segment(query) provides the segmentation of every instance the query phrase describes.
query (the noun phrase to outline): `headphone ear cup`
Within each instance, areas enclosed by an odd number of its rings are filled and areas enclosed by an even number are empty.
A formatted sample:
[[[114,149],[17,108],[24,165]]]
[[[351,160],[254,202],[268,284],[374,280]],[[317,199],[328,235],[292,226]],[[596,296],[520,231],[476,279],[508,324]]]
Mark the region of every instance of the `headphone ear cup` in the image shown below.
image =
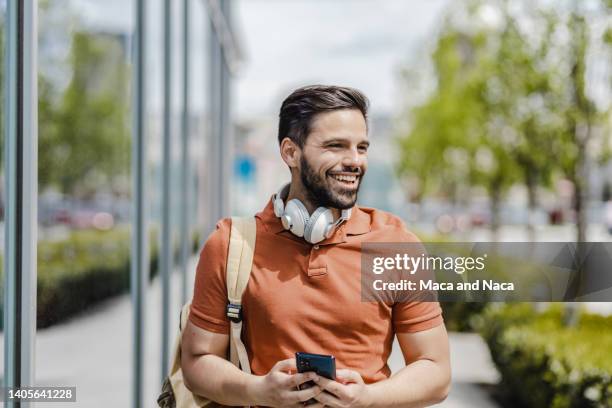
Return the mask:
[[[306,229],[304,233],[304,237],[306,241],[312,244],[315,244],[324,240],[328,231],[328,227],[333,223],[333,216],[332,211],[324,207],[319,207],[311,216],[306,226]]]
[[[305,229],[309,221],[308,211],[301,201],[293,199],[286,204],[283,216],[283,225],[298,237],[304,236]]]

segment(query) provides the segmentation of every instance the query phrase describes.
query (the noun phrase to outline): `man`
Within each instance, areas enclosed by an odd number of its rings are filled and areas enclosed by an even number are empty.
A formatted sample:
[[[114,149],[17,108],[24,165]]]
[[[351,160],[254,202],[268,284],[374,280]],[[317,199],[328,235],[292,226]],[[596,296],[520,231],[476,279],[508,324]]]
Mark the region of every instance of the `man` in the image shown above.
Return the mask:
[[[360,184],[367,169],[368,134],[366,97],[355,89],[332,86],[307,86],[294,91],[283,103],[280,111],[279,132],[280,154],[291,171],[291,183],[256,216],[257,234],[252,273],[243,298],[244,328],[243,336],[253,374],[245,374],[225,359],[228,348],[229,323],[226,316],[227,295],[225,269],[231,219],[221,220],[200,254],[190,318],[182,339],[182,367],[186,384],[191,391],[224,405],[296,407],[313,398],[318,402],[311,407],[419,407],[440,402],[448,393],[450,378],[448,340],[438,302],[409,302],[393,304],[360,301],[360,245],[365,242],[417,242],[417,238],[407,230],[398,218],[388,213],[355,205]],[[334,354],[338,368],[335,381],[309,373],[296,373],[294,352]],[[300,210],[288,208],[302,203],[309,217],[316,218],[328,209],[332,224],[318,239],[314,230],[319,228],[296,216]],[[391,377],[387,363],[394,336],[398,339],[407,366]],[[299,391],[298,385],[312,380],[317,385]]]

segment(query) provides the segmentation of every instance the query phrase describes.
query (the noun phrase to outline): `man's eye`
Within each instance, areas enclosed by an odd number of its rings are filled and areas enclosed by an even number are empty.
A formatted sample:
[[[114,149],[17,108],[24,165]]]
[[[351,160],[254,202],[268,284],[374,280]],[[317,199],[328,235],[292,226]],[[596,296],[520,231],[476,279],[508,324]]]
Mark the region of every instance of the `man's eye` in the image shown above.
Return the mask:
[[[368,150],[368,146],[361,146],[357,149],[359,149],[359,151],[363,152],[367,152]]]
[[[341,145],[336,143],[337,144],[332,144],[328,145],[328,147],[333,148],[338,148],[342,147]]]

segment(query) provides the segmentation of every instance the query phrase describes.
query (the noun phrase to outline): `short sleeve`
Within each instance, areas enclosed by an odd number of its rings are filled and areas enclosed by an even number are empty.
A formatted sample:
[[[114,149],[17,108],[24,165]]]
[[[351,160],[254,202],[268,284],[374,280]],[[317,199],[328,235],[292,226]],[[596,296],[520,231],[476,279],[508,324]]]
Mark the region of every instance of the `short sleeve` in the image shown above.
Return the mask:
[[[408,302],[396,303],[393,307],[393,324],[395,332],[402,333],[409,333],[427,330],[443,324],[442,311],[438,302],[432,301],[423,301],[421,302]]]
[[[395,303],[393,307],[393,325],[396,333],[409,333],[427,330],[438,326],[444,323],[442,315],[442,310],[438,302],[433,301],[411,301]],[[415,234],[410,231],[404,223],[400,221],[402,232],[399,234],[402,242],[408,242],[417,243],[421,241]]]
[[[231,225],[231,219],[223,219],[217,224],[216,229],[209,237],[200,253],[199,261],[197,265],[193,297],[190,311],[189,320],[197,326],[208,331],[225,334],[229,334],[229,321],[226,315],[227,297],[226,270],[226,262],[229,245],[229,236]]]

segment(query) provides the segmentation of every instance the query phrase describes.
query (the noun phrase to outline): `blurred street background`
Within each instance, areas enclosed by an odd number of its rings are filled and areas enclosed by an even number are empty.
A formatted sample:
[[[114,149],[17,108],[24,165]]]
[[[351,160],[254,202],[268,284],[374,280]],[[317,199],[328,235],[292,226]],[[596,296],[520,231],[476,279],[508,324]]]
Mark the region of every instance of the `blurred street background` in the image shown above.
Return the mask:
[[[180,306],[190,299],[198,251],[219,217],[257,213],[290,175],[278,153],[277,132],[279,103],[296,87],[317,83],[353,86],[364,92],[371,100],[369,165],[358,203],[396,213],[423,241],[612,242],[612,0],[384,0],[290,0],[150,0],[139,13],[136,0],[38,0],[37,100],[38,118],[37,176],[35,384],[77,386],[77,407],[154,406],[174,343]],[[492,302],[443,304],[451,339],[453,390],[443,407],[612,407],[612,302],[557,304],[501,304]],[[4,220],[17,215],[8,213],[6,132],[0,140],[0,252],[8,249]],[[7,78],[7,0],[0,0],[1,79]],[[144,45],[136,40],[138,15],[144,18]],[[0,128],[6,129],[7,98],[1,99]],[[394,371],[402,367],[401,355],[396,348],[389,364]],[[143,174],[136,175],[138,147],[144,151]],[[134,267],[134,256],[145,257],[145,276]],[[134,244],[138,228],[143,228],[144,248]],[[146,187],[140,206],[134,205],[139,185]],[[145,59],[139,72],[134,59],[139,48]],[[144,358],[134,369],[134,347]],[[144,306],[143,315],[136,315],[135,302]],[[3,261],[2,295],[7,296]],[[134,286],[144,276],[144,293]],[[136,224],[136,216],[144,215],[145,224]],[[134,376],[143,381],[135,392]],[[143,126],[134,125],[140,111]],[[612,274],[612,264],[601,274]],[[143,100],[134,96],[144,89]]]

